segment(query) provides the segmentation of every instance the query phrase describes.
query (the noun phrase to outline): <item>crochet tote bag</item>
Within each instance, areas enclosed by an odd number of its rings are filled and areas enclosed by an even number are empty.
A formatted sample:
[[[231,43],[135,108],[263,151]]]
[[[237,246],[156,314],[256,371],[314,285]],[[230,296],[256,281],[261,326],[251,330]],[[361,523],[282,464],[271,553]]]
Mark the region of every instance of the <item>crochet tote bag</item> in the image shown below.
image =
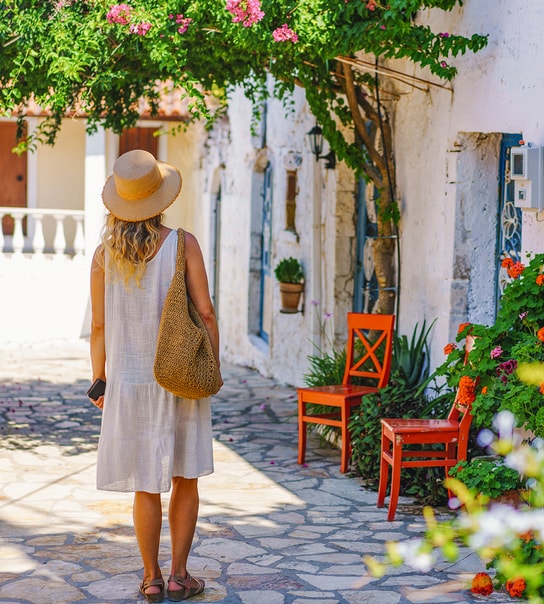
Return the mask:
[[[207,331],[193,303],[187,293],[185,279],[185,233],[183,229],[178,229],[178,241],[176,267],[165,301],[161,318],[154,365],[155,378],[162,387],[179,397],[194,399],[204,398],[217,393],[223,383],[217,366]]]

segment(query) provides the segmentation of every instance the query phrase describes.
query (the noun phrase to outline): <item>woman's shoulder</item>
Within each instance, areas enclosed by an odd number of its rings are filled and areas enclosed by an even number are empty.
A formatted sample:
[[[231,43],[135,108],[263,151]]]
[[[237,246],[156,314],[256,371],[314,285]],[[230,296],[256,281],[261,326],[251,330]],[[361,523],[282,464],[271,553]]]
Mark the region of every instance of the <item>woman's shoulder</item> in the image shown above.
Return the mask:
[[[184,230],[185,238],[186,253],[190,253],[200,249],[200,247],[197,238],[193,234],[188,231]]]
[[[92,268],[99,268],[104,269],[104,263],[105,249],[103,244],[99,244],[95,250],[92,259]]]

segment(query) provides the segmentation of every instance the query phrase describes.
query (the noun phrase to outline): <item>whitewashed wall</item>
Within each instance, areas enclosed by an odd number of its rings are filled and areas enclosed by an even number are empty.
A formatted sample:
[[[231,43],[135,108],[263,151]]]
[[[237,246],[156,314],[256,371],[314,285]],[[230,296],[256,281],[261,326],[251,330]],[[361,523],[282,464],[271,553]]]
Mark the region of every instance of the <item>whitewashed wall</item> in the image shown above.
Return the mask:
[[[416,321],[438,319],[433,336],[433,364],[443,361],[442,347],[455,337],[457,325],[464,321],[489,323],[493,318],[492,296],[498,177],[498,152],[501,133],[521,133],[524,140],[544,146],[544,122],[542,115],[544,48],[541,42],[541,27],[544,23],[544,3],[514,3],[503,0],[467,0],[463,7],[450,14],[427,10],[420,18],[430,23],[434,30],[469,35],[475,32],[489,35],[488,47],[476,54],[469,53],[453,61],[460,71],[451,85],[451,91],[430,86],[427,93],[405,86],[394,86],[401,94],[394,110],[394,128],[398,184],[402,206],[402,256],[400,322],[401,331],[410,332]],[[523,214],[522,246],[526,252],[544,252],[544,214],[528,211]],[[438,82],[431,74],[416,71],[406,62],[396,62],[395,68]]]
[[[215,128],[206,146],[203,174],[203,199],[211,200],[220,183],[221,188],[220,287],[218,310],[221,334],[223,358],[228,361],[251,366],[286,383],[302,385],[304,373],[308,370],[308,355],[328,346],[334,337],[334,318],[323,320],[323,314],[335,312],[335,290],[352,280],[352,271],[340,270],[340,286],[337,282],[337,218],[333,201],[337,194],[337,180],[334,171],[325,170],[323,161],[317,162],[310,152],[306,134],[315,123],[315,119],[309,114],[301,90],[296,90],[290,112],[277,101],[269,100],[266,114],[266,147],[262,148],[258,137],[252,135],[250,128],[251,106],[241,91],[236,91],[232,96],[227,120]],[[280,297],[278,285],[272,271],[271,288],[269,294],[272,322],[268,344],[258,337],[248,317],[248,307],[255,292],[251,289],[249,263],[251,249],[252,197],[259,194],[252,176],[254,170],[265,167],[267,160],[273,167],[272,270],[281,258],[292,256],[299,258],[304,265],[306,276],[304,314],[280,314]],[[301,162],[297,170],[296,234],[286,229],[285,199],[287,182],[286,163],[293,154],[300,156]],[[347,246],[353,247],[354,225],[351,207],[348,220],[351,239]],[[347,173],[348,200],[353,204],[353,186]],[[345,329],[345,302],[341,312],[344,319],[336,329],[342,333]],[[347,255],[345,246],[338,251],[352,261],[352,251]],[[320,266],[319,271],[313,270],[314,263]]]
[[[449,13],[425,10],[417,17],[439,31],[469,35],[475,32],[490,35],[486,49],[453,59],[460,73],[446,89],[431,85],[424,91],[383,78],[381,84],[399,96],[391,110],[401,211],[401,277],[399,330],[409,335],[417,322],[437,320],[432,335],[432,366],[443,361],[443,346],[454,339],[459,323],[466,321],[485,323],[493,321],[494,276],[498,194],[498,155],[502,133],[521,133],[524,139],[544,146],[544,121],[542,115],[544,47],[541,43],[541,27],[544,23],[544,2],[514,3],[504,0],[466,0],[463,7]],[[279,314],[279,292],[273,283],[273,324],[269,346],[251,335],[248,323],[248,261],[250,249],[252,170],[258,158],[249,129],[250,104],[239,91],[231,99],[228,121],[215,133],[208,150],[203,177],[204,198],[210,198],[219,178],[223,190],[222,210],[220,314],[224,359],[252,366],[287,383],[300,385],[316,335],[315,313],[334,312],[334,330],[337,335],[343,332],[345,312],[351,309],[354,266],[354,181],[341,164],[335,173],[328,171],[309,154],[306,133],[315,123],[305,107],[302,91],[297,92],[292,113],[287,114],[281,104],[270,101],[267,118],[267,149],[263,152],[274,168],[273,266],[280,257],[293,255],[301,258],[307,268],[306,314],[289,316]],[[281,166],[288,151],[300,153],[303,159],[298,171],[297,223],[298,239],[284,229],[285,172]],[[544,252],[544,215],[524,211],[522,245],[526,252]],[[311,269],[316,248],[312,233],[317,198],[321,198],[319,262],[323,278],[315,283]],[[390,63],[402,72],[423,77],[436,84],[445,84],[424,70],[418,70],[406,60]],[[319,292],[319,307],[310,306],[313,292]]]

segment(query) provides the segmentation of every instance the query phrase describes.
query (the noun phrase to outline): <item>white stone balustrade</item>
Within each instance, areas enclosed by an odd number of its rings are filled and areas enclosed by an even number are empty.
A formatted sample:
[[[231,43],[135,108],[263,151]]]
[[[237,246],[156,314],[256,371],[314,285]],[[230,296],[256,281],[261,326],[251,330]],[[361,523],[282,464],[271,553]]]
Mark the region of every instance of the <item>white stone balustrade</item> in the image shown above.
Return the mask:
[[[0,226],[4,216],[10,216],[14,222],[13,235],[5,236],[1,227],[0,228],[0,253],[33,253],[38,254],[51,253],[55,255],[83,255],[85,248],[84,229],[83,227],[85,212],[81,210],[65,210],[55,209],[0,207]],[[44,232],[44,217],[52,217],[54,221],[52,238],[48,228],[48,242]],[[71,220],[75,222],[75,230],[72,245],[68,247],[67,227]],[[23,222],[27,217],[26,234],[24,233]]]

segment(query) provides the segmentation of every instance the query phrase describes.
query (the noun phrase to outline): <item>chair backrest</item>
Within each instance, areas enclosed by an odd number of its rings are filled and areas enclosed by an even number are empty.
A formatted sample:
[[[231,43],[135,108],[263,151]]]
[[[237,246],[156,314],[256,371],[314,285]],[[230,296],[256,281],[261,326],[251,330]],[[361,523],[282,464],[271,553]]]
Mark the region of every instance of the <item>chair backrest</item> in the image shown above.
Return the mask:
[[[369,378],[376,381],[376,386],[380,388],[386,385],[390,376],[394,323],[395,319],[394,315],[355,313],[347,313],[348,333],[347,356],[343,384],[349,384],[354,377]]]
[[[471,408],[476,396],[476,390],[479,380],[478,378],[473,379],[468,376],[462,376],[459,383],[454,401],[448,415],[448,419],[459,422],[459,435],[457,451],[457,456],[458,462],[467,458],[469,434],[472,418]],[[464,364],[468,364],[468,356],[474,345],[474,337],[469,334],[466,338]]]

